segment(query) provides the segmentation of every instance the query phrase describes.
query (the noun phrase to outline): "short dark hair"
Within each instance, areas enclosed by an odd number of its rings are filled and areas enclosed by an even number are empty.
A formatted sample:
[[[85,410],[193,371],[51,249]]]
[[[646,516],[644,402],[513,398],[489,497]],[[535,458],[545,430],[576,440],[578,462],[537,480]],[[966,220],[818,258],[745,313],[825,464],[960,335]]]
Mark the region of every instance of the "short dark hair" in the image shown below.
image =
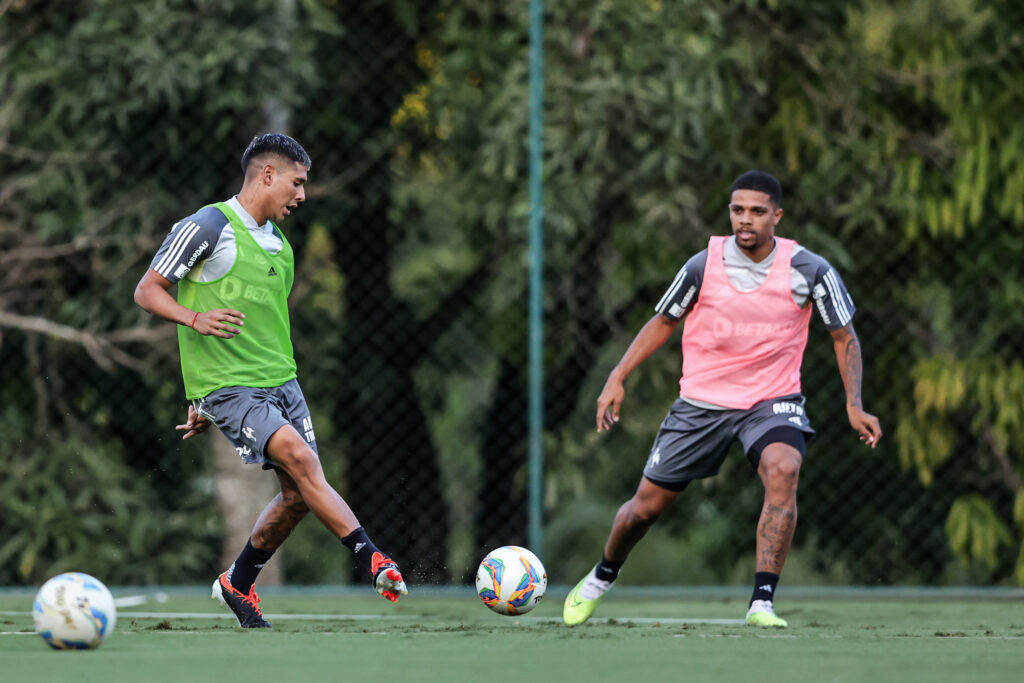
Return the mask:
[[[281,156],[301,164],[307,168],[311,168],[311,160],[308,154],[298,142],[285,134],[277,133],[266,133],[255,136],[249,144],[243,154],[241,162],[243,173],[246,172],[253,158],[266,154],[273,154]]]
[[[767,173],[756,170],[751,170],[740,175],[733,183],[730,189],[730,194],[737,190],[751,190],[765,193],[776,206],[781,206],[782,192],[781,186],[777,179]]]

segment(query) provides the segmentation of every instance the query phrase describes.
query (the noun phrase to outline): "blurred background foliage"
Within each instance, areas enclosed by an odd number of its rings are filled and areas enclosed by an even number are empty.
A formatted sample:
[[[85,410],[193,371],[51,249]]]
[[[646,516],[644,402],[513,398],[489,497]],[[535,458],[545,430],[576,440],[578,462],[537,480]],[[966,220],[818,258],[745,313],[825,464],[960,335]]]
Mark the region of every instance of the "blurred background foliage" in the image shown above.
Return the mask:
[[[209,438],[181,443],[173,429],[185,412],[173,329],[132,305],[132,290],[171,224],[202,205],[238,191],[240,153],[255,133],[283,129],[301,141],[313,157],[307,203],[285,225],[299,264],[293,299],[293,339],[326,470],[374,536],[418,582],[460,582],[494,545],[526,542],[528,1],[167,0],[155,2],[13,0],[0,10],[0,584],[33,584],[62,569],[90,571],[117,585],[200,582],[217,572],[228,531],[218,511],[218,479]],[[545,560],[552,582],[570,582],[596,562],[616,507],[632,493],[656,429],[678,388],[678,337],[631,376],[620,426],[608,436],[593,431],[593,405],[604,379],[686,258],[729,229],[725,206],[732,178],[751,167],[771,171],[783,182],[785,216],[778,231],[823,255],[840,271],[859,309],[855,321],[865,355],[865,407],[879,416],[888,436],[871,452],[848,427],[830,337],[815,319],[804,365],[804,388],[816,429],[801,487],[801,522],[785,579],[791,584],[1024,584],[1024,287],[1021,228],[1024,223],[1024,6],[1010,0],[568,1],[548,4],[545,15]],[[693,485],[631,557],[625,582],[747,583],[761,486],[737,452],[716,478]],[[276,558],[289,582],[349,581],[350,560],[315,522],[306,522]]]

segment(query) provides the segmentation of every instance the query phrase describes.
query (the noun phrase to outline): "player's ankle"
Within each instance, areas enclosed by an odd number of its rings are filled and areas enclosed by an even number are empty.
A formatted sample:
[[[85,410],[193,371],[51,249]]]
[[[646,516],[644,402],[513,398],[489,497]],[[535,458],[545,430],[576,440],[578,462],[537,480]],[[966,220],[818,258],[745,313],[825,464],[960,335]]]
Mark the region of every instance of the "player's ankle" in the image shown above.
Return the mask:
[[[372,577],[376,573],[376,569],[373,565],[374,555],[382,554],[379,550],[369,538],[363,527],[360,526],[345,537],[341,539],[342,543],[351,550],[359,567]]]
[[[617,578],[620,570],[625,561],[611,561],[603,556],[601,560],[594,568],[593,575],[596,579],[610,583],[614,582]]]
[[[752,604],[756,601],[766,601],[770,603],[773,601],[779,580],[779,575],[771,572],[755,572],[754,589],[749,603]]]
[[[250,539],[228,571],[228,579],[232,586],[244,594],[248,594],[259,573],[272,556],[274,552],[255,548]]]

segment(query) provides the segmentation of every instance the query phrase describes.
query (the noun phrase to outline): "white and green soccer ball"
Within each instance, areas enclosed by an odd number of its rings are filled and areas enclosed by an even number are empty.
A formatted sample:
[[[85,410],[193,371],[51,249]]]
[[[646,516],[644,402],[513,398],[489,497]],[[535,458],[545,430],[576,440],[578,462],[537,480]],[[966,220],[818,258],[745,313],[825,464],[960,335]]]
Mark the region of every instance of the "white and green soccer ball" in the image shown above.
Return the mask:
[[[477,593],[484,604],[492,610],[501,615],[520,615],[531,611],[543,597],[547,586],[547,577],[546,572],[539,558],[529,550],[518,546],[503,546],[492,551],[480,563],[476,576]]]
[[[116,610],[112,595],[103,583],[88,574],[73,572],[58,575],[47,581],[38,591],[33,606],[33,618],[37,633],[54,649],[95,649],[114,631],[116,620]]]

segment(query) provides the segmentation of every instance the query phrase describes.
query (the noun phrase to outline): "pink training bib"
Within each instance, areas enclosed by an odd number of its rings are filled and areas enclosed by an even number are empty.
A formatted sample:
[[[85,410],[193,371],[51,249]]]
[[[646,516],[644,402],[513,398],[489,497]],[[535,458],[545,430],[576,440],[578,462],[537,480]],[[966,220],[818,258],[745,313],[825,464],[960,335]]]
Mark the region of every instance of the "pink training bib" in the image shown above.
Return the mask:
[[[807,338],[811,307],[800,309],[792,298],[790,278],[791,260],[796,241],[776,237],[776,255],[766,280],[757,290],[740,292],[728,280],[723,259],[723,248],[728,236],[710,237],[704,275],[698,301],[686,319],[682,341],[683,360],[680,396],[735,409],[747,409],[759,401],[801,392],[800,371]]]

